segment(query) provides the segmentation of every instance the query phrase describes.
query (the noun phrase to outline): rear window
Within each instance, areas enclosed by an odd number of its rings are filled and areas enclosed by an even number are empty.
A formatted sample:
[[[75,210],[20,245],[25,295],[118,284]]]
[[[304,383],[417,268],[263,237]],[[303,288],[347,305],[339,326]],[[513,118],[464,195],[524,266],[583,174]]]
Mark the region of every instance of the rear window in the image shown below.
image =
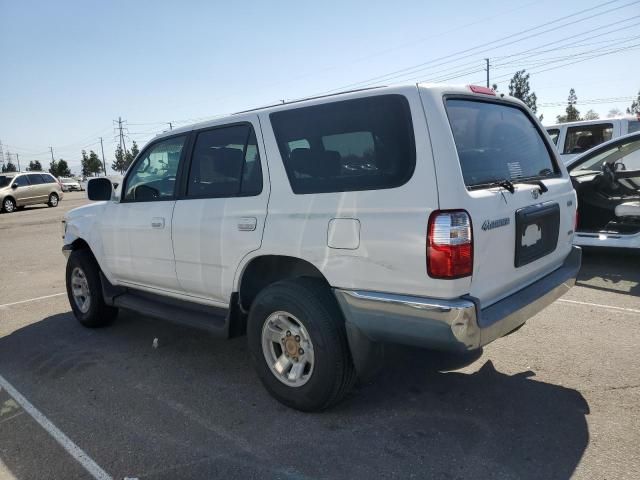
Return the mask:
[[[606,141],[611,140],[613,132],[613,125],[609,123],[593,125],[568,127],[564,147],[563,154],[577,154],[582,153]]]
[[[557,170],[541,132],[524,112],[516,107],[503,104],[471,100],[449,99],[445,103],[458,154],[465,183],[469,187],[479,186],[501,180],[511,180],[540,178],[554,174]]]
[[[557,145],[560,132],[560,130],[558,129],[547,129],[547,132],[551,139],[554,144]]]
[[[294,109],[273,113],[270,116],[277,142],[292,189],[297,194],[302,194],[383,189],[397,187],[407,182],[414,172],[416,154],[410,110],[406,98],[400,95],[382,95]]]

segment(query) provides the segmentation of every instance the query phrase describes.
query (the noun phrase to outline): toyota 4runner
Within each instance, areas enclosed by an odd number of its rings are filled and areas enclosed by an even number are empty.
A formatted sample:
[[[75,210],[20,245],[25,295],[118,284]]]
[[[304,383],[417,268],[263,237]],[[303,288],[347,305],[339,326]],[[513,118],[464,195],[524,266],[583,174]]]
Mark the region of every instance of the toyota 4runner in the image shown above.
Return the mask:
[[[325,409],[340,400],[355,381],[379,363],[382,345],[387,342],[451,351],[475,350],[513,331],[572,287],[581,262],[580,248],[572,246],[577,200],[567,173],[543,128],[522,102],[484,88],[411,85],[355,91],[254,110],[167,132],[153,139],[135,159],[117,190],[106,177],[89,181],[88,197],[98,202],[70,211],[65,218],[63,251],[67,255],[66,282],[72,313],[88,328],[111,323],[121,307],[199,328],[227,337],[247,334],[249,351],[262,383],[276,399],[294,408],[307,411]]]

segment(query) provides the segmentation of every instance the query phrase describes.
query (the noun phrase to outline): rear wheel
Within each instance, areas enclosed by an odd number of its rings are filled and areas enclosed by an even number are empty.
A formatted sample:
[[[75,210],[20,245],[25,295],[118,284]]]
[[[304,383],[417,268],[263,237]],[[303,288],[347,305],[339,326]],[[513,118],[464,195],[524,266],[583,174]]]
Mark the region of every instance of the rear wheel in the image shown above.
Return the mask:
[[[16,209],[16,202],[12,198],[8,197],[3,200],[2,207],[2,211],[6,213],[11,213],[15,211]]]
[[[299,278],[276,283],[263,290],[254,301],[249,315],[247,329],[249,349],[256,370],[264,386],[274,397],[287,406],[304,411],[315,411],[325,409],[339,402],[349,390],[355,381],[356,375],[347,342],[343,319],[339,308],[329,288],[324,283],[312,278]]]
[[[74,250],[69,257],[66,269],[66,284],[68,297],[73,313],[80,323],[87,327],[99,327],[109,324],[117,315],[118,309],[105,304],[102,293],[102,287],[99,272],[99,267],[89,250]]]
[[[58,195],[55,193],[51,193],[49,196],[48,203],[47,203],[49,207],[55,207],[58,205],[59,199]]]

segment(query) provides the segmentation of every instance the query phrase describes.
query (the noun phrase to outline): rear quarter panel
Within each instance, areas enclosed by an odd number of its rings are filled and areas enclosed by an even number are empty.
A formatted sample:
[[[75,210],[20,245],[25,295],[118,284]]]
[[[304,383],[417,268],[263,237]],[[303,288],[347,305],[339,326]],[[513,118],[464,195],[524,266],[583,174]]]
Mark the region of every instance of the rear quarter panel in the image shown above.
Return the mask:
[[[428,130],[416,86],[384,91],[380,94],[399,93],[405,96],[409,102],[416,145],[416,166],[412,178],[405,184],[397,188],[363,191],[295,195],[292,190],[280,155],[268,113],[259,114],[269,168],[271,191],[262,248],[244,259],[236,276],[236,289],[240,280],[242,270],[254,257],[262,255],[283,255],[296,257],[309,261],[321,271],[333,287],[440,297],[450,296],[450,285],[429,279],[426,272],[426,233],[429,214],[438,207],[438,195]],[[357,248],[329,248],[328,234],[330,221],[336,219],[357,219],[361,228]],[[350,96],[356,98],[377,94],[368,92]],[[324,103],[331,100],[323,99],[316,103]]]

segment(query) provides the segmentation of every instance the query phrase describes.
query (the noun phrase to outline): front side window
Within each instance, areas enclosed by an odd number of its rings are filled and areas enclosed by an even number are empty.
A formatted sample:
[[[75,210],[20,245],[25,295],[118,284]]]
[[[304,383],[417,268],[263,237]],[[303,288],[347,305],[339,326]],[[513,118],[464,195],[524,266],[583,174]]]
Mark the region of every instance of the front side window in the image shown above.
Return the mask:
[[[13,177],[4,176],[0,175],[0,188],[2,188],[8,186],[12,178]]]
[[[554,174],[557,169],[540,131],[536,127],[530,117],[522,109],[507,104],[473,100],[457,99],[446,99],[446,107],[466,187],[476,187],[498,181],[541,178]]]
[[[43,179],[41,175],[37,174],[30,174],[29,176],[28,174],[29,180],[31,185],[37,185],[46,183]]]
[[[560,132],[560,130],[558,129],[548,129],[547,132],[551,139],[554,144],[557,145]]]
[[[262,191],[262,173],[256,137],[253,128],[249,125],[236,125],[198,132],[193,152],[187,187],[187,197],[195,198],[244,196],[257,195]]]
[[[134,165],[126,178],[124,201],[143,201],[166,200],[174,198],[176,186],[176,177],[182,151],[186,137],[180,136],[161,141],[148,148]]]
[[[411,177],[415,168],[416,152],[410,109],[406,98],[400,95],[383,95],[273,112],[270,117],[278,145],[293,192],[300,194],[385,189],[397,187],[407,182]]]
[[[575,154],[582,153],[606,141],[611,140],[613,132],[613,126],[610,122],[604,124],[568,127],[563,152],[563,154]]]
[[[30,184],[28,180],[26,175],[21,175],[16,177],[13,183],[13,184],[18,186],[19,187],[24,187],[29,185]]]

